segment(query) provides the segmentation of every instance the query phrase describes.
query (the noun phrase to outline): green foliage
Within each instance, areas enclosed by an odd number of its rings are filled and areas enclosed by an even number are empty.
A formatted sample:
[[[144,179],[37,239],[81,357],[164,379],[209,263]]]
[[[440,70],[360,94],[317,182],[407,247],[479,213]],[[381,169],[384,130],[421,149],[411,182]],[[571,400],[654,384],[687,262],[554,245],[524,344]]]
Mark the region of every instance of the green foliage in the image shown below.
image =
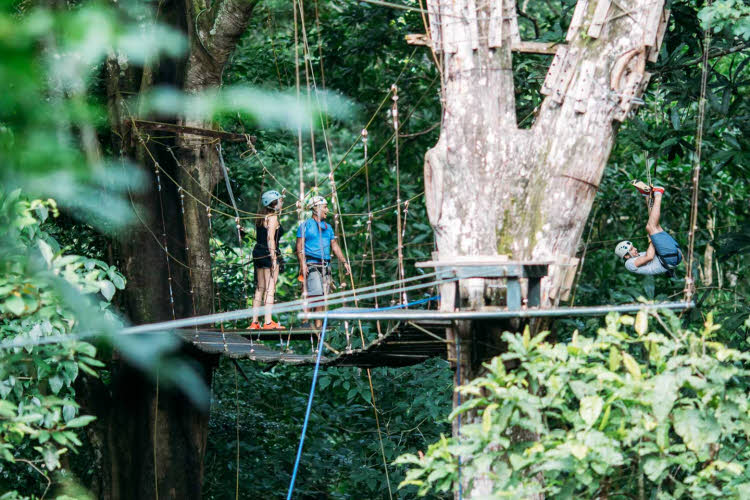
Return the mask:
[[[747,368],[750,356],[714,340],[720,326],[713,323],[711,313],[700,331],[684,330],[675,315],[640,312],[635,317],[610,314],[595,336],[586,337],[575,332],[570,343],[547,343],[547,333],[535,336],[505,333],[509,351],[486,364],[487,373],[459,389],[469,399],[450,416],[469,418],[458,439],[442,439],[430,447],[423,458],[408,454],[396,461],[410,467],[403,485],[418,485],[421,494],[451,489],[458,480],[458,459],[462,458],[461,471],[472,489],[484,478],[492,480],[492,498],[525,496],[537,491],[554,498],[592,498],[616,494],[632,499],[638,495],[638,482],[643,481],[648,498],[745,498],[750,490],[748,439],[748,397],[750,373]],[[662,325],[653,329],[650,318]],[[513,363],[514,369],[506,369],[506,363]]]
[[[96,348],[90,343],[75,339],[62,343],[58,342],[81,325],[66,295],[66,289],[91,297],[98,311],[111,320],[116,319],[109,311],[110,302],[116,290],[125,288],[125,279],[116,269],[101,261],[64,253],[56,241],[42,227],[49,216],[58,214],[54,200],[27,200],[18,189],[11,193],[0,193],[0,220],[2,255],[0,259],[0,341],[3,354],[0,373],[0,481],[8,480],[9,464],[27,464],[44,475],[42,470],[53,471],[61,467],[61,457],[70,450],[75,451],[82,445],[76,431],[93,421],[96,417],[80,414],[74,384],[82,372],[95,377],[104,363],[96,359]]]
[[[750,6],[745,2],[741,0],[718,0],[707,6],[701,10],[699,15],[702,26],[706,29],[710,28],[717,32],[724,30],[730,31],[735,35],[746,40],[750,40]]]
[[[312,374],[309,368],[277,366],[270,370],[255,363],[241,362],[241,368],[248,380],[234,370],[232,363],[224,359],[214,378],[213,395],[206,463],[204,498],[221,499],[234,495],[236,467],[237,429],[239,424],[239,489],[241,498],[265,498],[272,492],[284,492],[288,487],[300,434]],[[319,379],[294,496],[309,498],[317,496],[334,499],[363,498],[386,498],[388,493],[367,375],[363,370],[342,367],[323,369]],[[396,486],[404,477],[402,471],[390,465],[398,455],[406,451],[414,453],[450,430],[450,425],[440,417],[451,410],[452,371],[443,360],[432,360],[422,365],[400,369],[373,368],[372,376],[386,459],[395,498],[415,498],[416,488],[396,491]],[[235,394],[235,377],[239,391]]]

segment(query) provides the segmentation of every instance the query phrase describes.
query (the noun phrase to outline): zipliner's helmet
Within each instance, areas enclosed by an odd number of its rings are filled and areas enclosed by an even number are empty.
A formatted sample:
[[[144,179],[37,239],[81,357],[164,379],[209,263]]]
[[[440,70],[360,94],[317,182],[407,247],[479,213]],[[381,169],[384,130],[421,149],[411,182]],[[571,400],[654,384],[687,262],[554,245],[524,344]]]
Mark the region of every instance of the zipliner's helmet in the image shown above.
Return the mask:
[[[617,257],[622,259],[628,254],[630,250],[633,246],[631,242],[626,240],[623,240],[618,243],[615,248],[614,252]]]
[[[263,193],[261,199],[263,206],[267,208],[274,202],[282,198],[282,195],[278,191],[274,190],[270,190]]]

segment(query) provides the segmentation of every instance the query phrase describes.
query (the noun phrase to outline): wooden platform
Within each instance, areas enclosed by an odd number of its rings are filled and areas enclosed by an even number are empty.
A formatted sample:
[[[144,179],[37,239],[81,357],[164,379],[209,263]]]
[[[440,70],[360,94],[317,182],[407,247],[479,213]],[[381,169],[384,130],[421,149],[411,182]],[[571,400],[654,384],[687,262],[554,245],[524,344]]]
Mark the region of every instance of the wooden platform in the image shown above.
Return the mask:
[[[391,330],[362,349],[344,351],[337,355],[327,350],[321,360],[321,366],[347,366],[367,368],[382,366],[401,367],[418,364],[432,357],[446,358],[447,353],[445,335],[445,329],[449,322],[439,320],[416,323],[409,321],[399,322]],[[315,363],[316,353],[312,352],[309,344],[292,353],[279,345],[279,335],[284,343],[291,334],[297,336],[291,340],[309,340],[312,332],[317,346],[317,330],[291,330],[262,331],[262,340],[258,341],[255,335],[258,331],[234,330],[203,330],[183,329],[175,331],[184,341],[192,343],[199,350],[210,353],[224,355],[234,359],[245,359],[265,363],[281,363],[299,365],[311,365]],[[246,338],[252,333],[253,339]]]

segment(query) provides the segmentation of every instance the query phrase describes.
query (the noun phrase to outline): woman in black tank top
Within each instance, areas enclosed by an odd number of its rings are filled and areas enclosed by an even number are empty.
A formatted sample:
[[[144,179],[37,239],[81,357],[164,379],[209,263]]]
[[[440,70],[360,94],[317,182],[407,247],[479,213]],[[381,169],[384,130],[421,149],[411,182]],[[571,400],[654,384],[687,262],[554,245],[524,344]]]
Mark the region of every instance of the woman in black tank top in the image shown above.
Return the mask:
[[[283,261],[279,247],[280,238],[283,232],[278,219],[278,215],[282,207],[282,195],[277,191],[265,191],[262,196],[262,202],[264,206],[263,216],[258,218],[256,222],[256,244],[253,250],[254,276],[255,290],[253,305],[253,316],[252,321],[248,329],[279,329],[284,327],[273,320],[271,315],[275,294],[275,289],[279,273],[283,265]],[[258,315],[261,301],[265,308],[265,313],[264,323],[262,327],[258,321]]]

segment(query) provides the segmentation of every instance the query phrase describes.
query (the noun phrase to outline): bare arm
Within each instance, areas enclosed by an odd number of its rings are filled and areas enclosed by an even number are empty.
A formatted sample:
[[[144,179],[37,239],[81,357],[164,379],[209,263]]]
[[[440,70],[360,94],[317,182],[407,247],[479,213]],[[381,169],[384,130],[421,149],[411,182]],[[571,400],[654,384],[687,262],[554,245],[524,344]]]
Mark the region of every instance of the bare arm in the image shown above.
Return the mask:
[[[296,241],[296,254],[300,264],[300,269],[303,276],[307,276],[308,270],[306,263],[304,252],[304,238],[298,237]]]
[[[336,239],[331,241],[331,249],[333,253],[337,258],[343,264],[347,275],[351,273],[350,267]]]
[[[651,262],[654,258],[656,254],[655,252],[655,248],[651,242],[649,244],[647,251],[645,255],[637,257],[634,261],[634,265],[637,267],[640,267]]]
[[[277,267],[276,242],[276,233],[278,230],[279,225],[277,217],[274,215],[267,218],[267,245],[269,249],[272,262],[272,267]]]

